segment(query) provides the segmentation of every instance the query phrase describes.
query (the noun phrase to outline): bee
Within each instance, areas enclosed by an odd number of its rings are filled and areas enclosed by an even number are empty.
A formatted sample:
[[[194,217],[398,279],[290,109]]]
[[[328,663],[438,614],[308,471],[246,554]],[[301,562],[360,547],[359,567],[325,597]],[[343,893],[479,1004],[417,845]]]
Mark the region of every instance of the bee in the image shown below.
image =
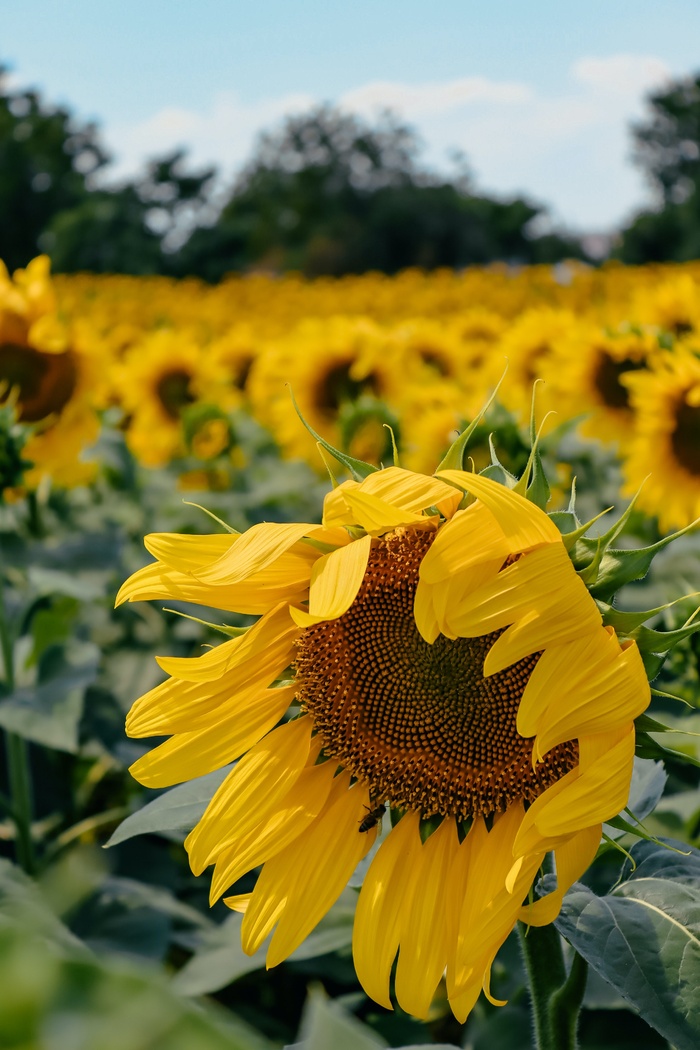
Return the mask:
[[[368,811],[359,824],[359,833],[367,833],[379,823],[385,813],[387,808],[385,804],[380,804],[371,810],[367,807]]]

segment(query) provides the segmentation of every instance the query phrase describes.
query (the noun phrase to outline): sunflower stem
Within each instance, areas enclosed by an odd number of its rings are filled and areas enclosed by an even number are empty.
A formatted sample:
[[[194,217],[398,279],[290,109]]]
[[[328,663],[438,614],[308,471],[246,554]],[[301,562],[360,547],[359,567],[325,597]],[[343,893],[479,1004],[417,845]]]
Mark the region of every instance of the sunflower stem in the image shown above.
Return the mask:
[[[576,1050],[578,1017],[585,988],[586,974],[586,963],[576,955],[568,976],[563,955],[561,938],[553,926],[530,927],[518,922],[518,932],[522,954],[528,978],[533,1017],[534,1038],[536,1050]]]
[[[8,786],[10,793],[10,811],[14,821],[16,830],[15,846],[17,862],[30,875],[34,869],[34,855],[31,828],[33,803],[27,744],[23,738],[12,732],[5,731],[5,742]],[[4,668],[4,677],[8,692],[14,690],[14,675],[13,642],[7,620],[4,601],[4,581],[0,574],[0,646]]]

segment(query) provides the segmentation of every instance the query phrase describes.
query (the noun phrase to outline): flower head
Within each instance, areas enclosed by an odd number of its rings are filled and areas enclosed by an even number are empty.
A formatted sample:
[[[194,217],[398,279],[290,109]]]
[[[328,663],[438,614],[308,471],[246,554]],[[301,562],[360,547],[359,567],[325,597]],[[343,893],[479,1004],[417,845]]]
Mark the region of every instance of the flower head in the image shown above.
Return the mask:
[[[590,863],[600,843],[602,822],[616,815],[627,802],[635,744],[634,720],[649,703],[649,688],[638,646],[608,627],[568,554],[582,530],[564,536],[552,519],[524,496],[482,476],[447,467],[431,477],[395,467],[361,473],[327,495],[322,523],[257,524],[241,535],[187,536],[155,535],[146,541],[157,561],[136,573],[122,588],[120,601],[167,597],[260,616],[250,629],[196,658],[159,660],[170,677],[135,703],[126,726],[132,736],[170,735],[170,739],[138,760],[131,771],[144,784],[159,788],[207,773],[239,758],[185,843],[196,874],[213,864],[212,901],[227,891],[243,874],[263,865],[253,893],[226,897],[227,905],[243,912],[243,948],[253,954],[270,935],[268,966],[278,964],[294,951],[337,899],[358,864],[373,848],[384,809],[390,809],[392,827],[373,856],[358,901],[352,946],[359,979],[370,997],[390,1008],[390,977],[398,953],[393,994],[404,1009],[423,1018],[444,974],[452,1011],[463,1020],[488,982],[493,958],[520,916],[536,926],[556,918],[565,891]],[[547,852],[556,856],[557,890],[528,905],[528,892]]]

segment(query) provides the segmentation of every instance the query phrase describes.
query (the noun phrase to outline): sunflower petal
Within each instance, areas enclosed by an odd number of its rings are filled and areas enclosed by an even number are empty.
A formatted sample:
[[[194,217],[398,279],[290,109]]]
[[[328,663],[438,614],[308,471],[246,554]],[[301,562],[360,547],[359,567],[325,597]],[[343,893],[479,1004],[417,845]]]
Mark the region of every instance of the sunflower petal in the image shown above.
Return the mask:
[[[243,581],[271,565],[306,535],[311,535],[320,526],[307,523],[271,523],[263,522],[253,526],[238,538],[231,549],[219,559],[197,572],[197,579],[203,583],[232,585]]]
[[[435,992],[446,967],[448,951],[445,898],[448,876],[459,847],[455,821],[447,817],[422,847],[422,862],[416,880],[421,891],[414,894],[403,925],[395,983],[396,997],[402,1008],[416,1017],[426,1018]]]
[[[366,874],[358,901],[353,928],[353,958],[358,979],[369,997],[387,1009],[393,1009],[389,992],[390,973],[398,948],[405,916],[409,914],[417,885],[417,875],[421,858],[421,841],[419,833],[420,814],[416,811],[408,811],[381,845]]]
[[[402,510],[419,512],[435,506],[446,519],[452,517],[463,497],[461,492],[439,479],[394,466],[385,468],[370,475],[359,484],[362,492],[377,496],[386,502]]]
[[[439,531],[433,543],[422,560],[419,577],[429,583],[438,583],[466,570],[472,569],[484,562],[496,561],[499,567],[513,551],[511,545],[490,510],[484,504],[474,503],[467,510],[459,511]]]
[[[332,784],[335,767],[333,762],[323,762],[303,770],[288,793],[271,815],[267,815],[251,829],[235,836],[217,858],[210,891],[210,904],[214,903],[223,892],[246,873],[263,864],[293,841],[313,822],[324,807]]]
[[[544,543],[561,543],[561,534],[554,523],[545,512],[523,497],[502,485],[488,478],[475,474],[457,470],[447,470],[438,472],[438,476],[458,486],[481,501],[492,513],[516,551],[526,551]]]
[[[193,873],[200,874],[235,836],[241,836],[257,824],[276,807],[299,777],[309,757],[312,724],[309,718],[303,717],[276,728],[258,741],[238,763],[215,793],[202,817],[185,841]]]
[[[226,555],[238,540],[238,535],[224,534],[201,535],[158,533],[153,533],[144,537],[144,545],[150,554],[168,567],[181,572],[195,572]]]
[[[571,837],[555,850],[557,881],[557,889],[521,909],[519,917],[524,923],[534,926],[546,925],[554,921],[559,914],[565,894],[573,884],[589,867],[596,855],[601,839],[602,825],[598,824],[584,829]]]
[[[306,627],[325,621],[338,618],[349,609],[357,595],[366,572],[372,540],[368,534],[361,538],[322,557],[315,564],[311,575],[308,612],[294,608],[290,609],[291,617],[299,627]]]
[[[400,508],[378,497],[365,492],[359,487],[345,492],[344,499],[350,509],[355,523],[371,535],[378,536],[401,526],[420,525],[428,525],[430,520],[424,515]]]
[[[177,734],[139,759],[130,768],[131,775],[147,787],[165,787],[198,777],[221,767],[234,760],[255,744],[280,720],[296,693],[296,686],[287,688],[266,690],[263,701],[259,699],[243,721],[233,718],[224,727],[218,722],[202,730]]]

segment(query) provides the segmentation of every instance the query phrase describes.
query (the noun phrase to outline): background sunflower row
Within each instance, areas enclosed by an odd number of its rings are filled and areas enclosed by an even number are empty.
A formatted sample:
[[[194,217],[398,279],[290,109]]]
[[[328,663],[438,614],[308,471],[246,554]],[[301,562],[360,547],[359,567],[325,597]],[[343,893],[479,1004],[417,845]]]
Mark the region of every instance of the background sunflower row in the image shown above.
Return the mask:
[[[22,432],[5,423],[2,469],[6,498],[42,484],[72,485],[90,480],[105,463],[105,435],[122,435],[131,454],[146,468],[175,465],[183,489],[224,489],[246,463],[246,427],[252,421],[272,435],[286,458],[306,460],[322,470],[315,444],[298,419],[290,395],[290,387],[304,417],[319,435],[353,455],[377,463],[391,460],[393,438],[403,466],[428,472],[463,424],[474,418],[505,371],[498,395],[503,410],[496,425],[512,433],[510,468],[519,468],[518,429],[528,422],[534,381],[538,378],[538,416],[553,412],[547,427],[575,431],[580,440],[604,442],[622,460],[623,492],[631,496],[650,473],[639,506],[659,519],[661,529],[685,525],[700,512],[700,263],[630,268],[612,265],[595,270],[578,264],[520,269],[493,268],[306,280],[299,277],[234,276],[215,286],[157,277],[50,276],[47,258],[41,257],[13,275],[0,271],[0,384]],[[474,454],[479,470],[489,462],[488,433]],[[571,481],[563,472],[562,489]]]

